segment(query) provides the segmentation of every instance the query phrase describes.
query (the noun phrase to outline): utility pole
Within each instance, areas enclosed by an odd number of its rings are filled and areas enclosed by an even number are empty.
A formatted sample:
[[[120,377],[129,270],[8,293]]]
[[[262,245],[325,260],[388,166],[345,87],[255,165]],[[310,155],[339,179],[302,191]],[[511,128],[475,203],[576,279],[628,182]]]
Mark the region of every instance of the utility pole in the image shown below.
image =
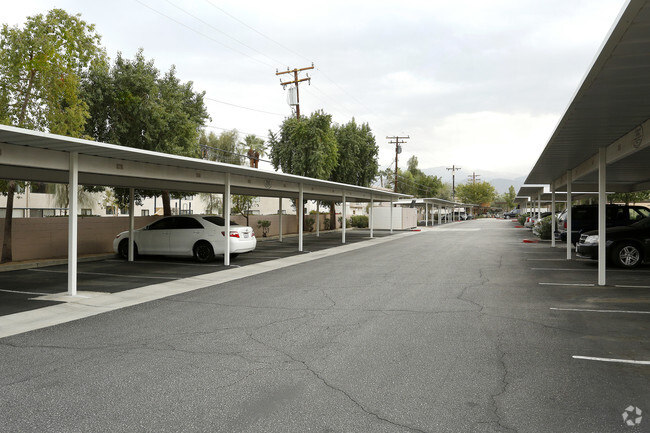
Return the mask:
[[[298,87],[299,83],[307,81],[310,82],[311,78],[307,74],[307,78],[298,79],[298,73],[306,70],[315,69],[313,64],[309,67],[297,69],[289,70],[281,72],[276,71],[276,76],[285,74],[289,74],[293,73],[294,77],[293,81],[280,82],[284,89],[288,85],[293,84],[295,85],[296,93],[296,116],[299,121],[300,117],[299,94]]]
[[[410,139],[410,136],[394,136],[388,137],[387,135],[386,139],[388,139],[390,144],[395,144],[395,153],[396,151],[395,160],[394,186],[394,192],[397,193],[397,189],[398,163],[398,156],[402,151],[401,145],[406,143],[405,139]]]
[[[449,167],[445,169],[452,171],[452,201],[455,201],[455,173],[456,171],[460,171],[461,168],[454,165],[451,166],[453,167]]]
[[[472,184],[474,185],[475,184],[477,180],[479,180],[480,175],[478,175],[474,172],[473,171],[472,175],[468,175],[468,179],[472,180]]]

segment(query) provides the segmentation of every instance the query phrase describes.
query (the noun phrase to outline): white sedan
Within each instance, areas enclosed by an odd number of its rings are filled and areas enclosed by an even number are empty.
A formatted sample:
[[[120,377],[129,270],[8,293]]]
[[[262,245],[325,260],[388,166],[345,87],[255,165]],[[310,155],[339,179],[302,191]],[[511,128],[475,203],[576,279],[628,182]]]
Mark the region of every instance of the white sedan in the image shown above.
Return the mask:
[[[225,254],[225,220],[218,216],[186,215],[188,216],[178,216],[164,217],[144,227],[134,231],[135,254],[150,255],[192,256],[201,262],[211,261],[218,254]],[[256,246],[256,238],[252,228],[231,222],[229,237],[230,241],[230,253],[231,257],[254,250]],[[117,235],[113,242],[114,251],[124,258],[128,258],[129,231],[125,231]]]

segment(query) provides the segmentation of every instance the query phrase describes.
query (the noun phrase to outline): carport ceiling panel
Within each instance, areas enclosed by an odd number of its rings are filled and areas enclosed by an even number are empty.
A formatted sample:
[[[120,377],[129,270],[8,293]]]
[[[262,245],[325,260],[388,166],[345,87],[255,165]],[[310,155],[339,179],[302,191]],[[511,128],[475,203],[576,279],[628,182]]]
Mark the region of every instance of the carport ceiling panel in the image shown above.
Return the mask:
[[[525,183],[549,183],[598,152],[598,148],[609,145],[645,121],[650,118],[650,84],[647,78],[650,73],[650,9],[645,1],[632,0],[623,14],[574,98],[541,156],[527,179]]]

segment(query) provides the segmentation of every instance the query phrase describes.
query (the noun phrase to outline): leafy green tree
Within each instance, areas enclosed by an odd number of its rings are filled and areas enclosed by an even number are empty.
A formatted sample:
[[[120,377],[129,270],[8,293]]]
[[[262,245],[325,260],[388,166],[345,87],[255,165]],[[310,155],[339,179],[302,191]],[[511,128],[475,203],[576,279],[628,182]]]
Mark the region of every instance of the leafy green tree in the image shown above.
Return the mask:
[[[90,65],[102,62],[106,56],[100,45],[100,38],[93,26],[80,19],[80,15],[70,15],[62,9],[52,9],[45,16],[41,14],[29,17],[22,28],[3,25],[0,34],[0,123],[76,137],[81,137],[89,108],[80,96],[79,87]],[[12,260],[12,248],[11,244],[13,201],[17,186],[16,180],[9,180],[0,185],[2,194],[7,196],[7,204],[2,251],[0,264]]]
[[[650,199],[650,189],[645,191],[634,192],[622,193],[616,193],[608,195],[608,200],[610,204],[617,203],[625,203],[626,205],[633,204],[646,201]]]
[[[250,225],[249,220],[250,211],[252,207],[259,198],[254,196],[240,195],[231,195],[232,203],[232,210],[234,213],[238,213],[246,218],[246,225]]]
[[[368,124],[357,125],[353,117],[351,121],[344,125],[334,127],[335,136],[338,146],[337,163],[330,176],[330,180],[338,182],[368,187],[378,174],[378,147],[374,136]]]
[[[322,111],[316,111],[309,117],[304,117],[299,120],[294,118],[286,118],[281,127],[278,137],[269,130],[269,144],[271,148],[270,155],[272,163],[275,169],[281,168],[284,173],[292,174],[320,179],[329,179],[338,162],[338,145],[334,129],[332,125],[332,117]],[[303,209],[302,205],[296,207],[298,213]],[[330,221],[336,221],[332,217]]]
[[[397,191],[404,194],[408,194],[417,197],[435,197],[439,198],[443,188],[442,182],[440,178],[436,176],[427,175],[418,168],[418,160],[416,156],[412,156],[407,162],[407,171],[398,170],[397,179]],[[387,169],[388,177],[389,180],[387,185],[394,190],[394,183],[395,177],[392,170]]]
[[[206,147],[203,153],[204,158],[214,161],[238,165],[242,165],[244,161],[243,153],[244,149],[242,144],[239,141],[239,134],[237,129],[227,131],[223,131],[218,135],[213,132],[207,134],[202,130],[199,137],[199,144]]]
[[[512,184],[509,188],[508,192],[503,194],[502,198],[505,203],[508,210],[512,210],[515,206],[516,191],[513,185]]]
[[[473,204],[491,203],[497,196],[495,188],[488,182],[483,181],[474,183],[462,184],[456,186],[456,196],[461,202]]]
[[[86,125],[86,133],[97,140],[137,148],[185,156],[200,157],[199,133],[208,116],[204,101],[204,92],[198,93],[194,91],[192,82],[182,83],[176,75],[175,66],[162,76],[154,65],[154,61],[145,59],[140,49],[133,60],[126,59],[119,53],[112,67],[106,64],[97,64],[90,71],[87,79],[82,87],[84,100],[89,104],[90,117]],[[162,191],[164,215],[171,215],[170,195],[169,191]],[[127,201],[128,191],[124,189],[115,189],[116,194],[120,203]],[[155,195],[155,191],[137,191],[136,199]]]
[[[329,179],[337,164],[338,148],[331,116],[321,111],[316,111],[309,117],[304,117],[300,120],[293,118],[287,118],[281,126],[279,136],[269,131],[269,143],[271,147],[270,155],[273,166],[276,170],[280,168],[285,173],[321,179]]]

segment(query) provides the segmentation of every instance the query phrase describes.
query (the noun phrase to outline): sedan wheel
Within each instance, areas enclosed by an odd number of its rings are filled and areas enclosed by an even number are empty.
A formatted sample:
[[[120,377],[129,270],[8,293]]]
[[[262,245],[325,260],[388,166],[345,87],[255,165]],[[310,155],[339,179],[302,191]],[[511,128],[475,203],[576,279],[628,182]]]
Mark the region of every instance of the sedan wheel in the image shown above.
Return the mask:
[[[212,246],[207,242],[203,241],[196,244],[194,248],[194,255],[197,261],[202,262],[202,263],[211,261],[214,257],[214,252]]]
[[[128,260],[129,245],[129,240],[127,239],[123,239],[119,244],[118,249],[118,253],[120,257],[126,260]],[[134,245],[134,257],[137,256],[138,251],[137,249],[137,245]]]
[[[613,259],[615,264],[620,267],[629,269],[637,267],[641,262],[641,253],[639,249],[635,245],[627,244],[622,244],[614,249],[613,254]]]

